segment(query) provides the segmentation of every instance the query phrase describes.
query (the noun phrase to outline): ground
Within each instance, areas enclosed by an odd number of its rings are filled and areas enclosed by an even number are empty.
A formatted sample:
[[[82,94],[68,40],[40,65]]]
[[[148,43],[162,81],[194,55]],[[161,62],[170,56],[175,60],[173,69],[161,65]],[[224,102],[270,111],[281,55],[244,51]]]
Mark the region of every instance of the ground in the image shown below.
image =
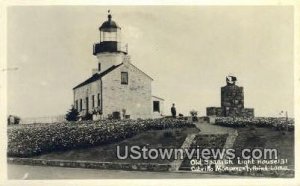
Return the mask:
[[[246,177],[226,175],[199,174],[195,174],[188,172],[157,172],[135,171],[109,170],[89,169],[76,168],[56,167],[31,166],[23,165],[18,165],[8,164],[8,179],[19,180],[36,180],[67,179],[174,179],[191,178],[195,179],[200,178],[248,178]]]
[[[244,127],[246,128],[232,128],[209,124],[204,122],[196,123],[197,128],[193,128],[171,129],[159,131],[148,131],[117,143],[95,147],[82,149],[78,149],[62,152],[55,152],[39,156],[34,158],[56,159],[77,160],[106,161],[111,161],[116,162],[123,161],[116,158],[116,145],[135,145],[146,146],[155,148],[160,147],[169,148],[171,147],[180,148],[185,142],[186,137],[191,136],[191,134],[196,136],[213,134],[233,136],[237,134],[232,141],[230,140],[226,140],[226,146],[236,148],[238,152],[243,148],[274,148],[278,149],[280,159],[281,158],[286,158],[289,160],[288,164],[290,169],[294,169],[294,132],[285,132],[284,134],[280,131],[270,128]],[[228,175],[204,174],[197,174],[190,172],[179,172],[175,173],[165,172],[139,172],[129,171],[107,170],[92,170],[76,168],[48,167],[17,165],[8,164],[8,175],[9,179],[70,179],[75,178],[79,179],[106,178],[211,178],[221,177],[220,178],[232,177]],[[159,160],[151,163],[161,163],[170,164],[172,160]],[[204,140],[208,143],[204,143],[209,146],[210,141]],[[124,161],[130,162],[134,160],[129,159]],[[146,160],[143,160],[134,161],[137,162],[142,162]],[[219,139],[224,143],[225,143],[224,139]],[[200,140],[200,143],[204,142]]]
[[[81,149],[77,149],[60,152],[54,152],[38,156],[35,156],[35,158],[48,159],[76,160],[96,161],[107,162],[128,162],[139,163],[143,162],[156,163],[170,163],[173,159],[170,160],[166,159],[165,160],[159,159],[155,160],[151,160],[137,159],[139,160],[128,159],[122,160],[117,158],[117,146],[124,147],[125,145],[129,146],[146,146],[149,148],[180,148],[188,134],[199,133],[199,130],[196,128],[177,128],[179,129],[155,130],[147,131],[143,133],[127,139],[120,142],[99,146],[89,148]],[[123,148],[121,148],[123,153]]]
[[[262,148],[277,149],[278,151],[278,158],[283,159],[288,159],[287,166],[288,164],[289,169],[294,169],[294,131],[284,132],[275,130],[276,129],[268,128],[244,127],[246,128],[238,128],[237,130],[239,135],[238,136],[234,144],[233,148],[237,150],[237,153],[240,153],[240,150],[244,148],[251,148],[249,149],[256,148]]]
[[[274,148],[278,150],[278,154],[279,158],[286,158],[289,160],[288,164],[290,169],[294,169],[294,131],[284,132],[276,130],[272,128],[245,127],[243,128],[232,128],[215,125],[204,123],[197,123],[197,127],[201,129],[201,133],[221,133],[219,134],[228,133],[233,133],[237,129],[238,135],[234,142],[233,147],[239,153],[240,150],[244,148]]]

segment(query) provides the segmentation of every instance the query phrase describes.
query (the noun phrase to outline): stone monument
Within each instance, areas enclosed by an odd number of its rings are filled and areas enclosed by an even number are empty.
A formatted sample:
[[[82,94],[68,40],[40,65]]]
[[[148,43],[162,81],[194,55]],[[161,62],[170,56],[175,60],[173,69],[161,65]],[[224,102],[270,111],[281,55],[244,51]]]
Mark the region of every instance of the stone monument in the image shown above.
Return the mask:
[[[236,85],[237,78],[234,76],[227,76],[226,78],[226,82],[227,86],[221,87],[221,107],[207,107],[206,111],[207,115],[207,116],[226,117],[254,117],[254,109],[252,108],[244,108],[244,91],[243,87],[240,87]]]

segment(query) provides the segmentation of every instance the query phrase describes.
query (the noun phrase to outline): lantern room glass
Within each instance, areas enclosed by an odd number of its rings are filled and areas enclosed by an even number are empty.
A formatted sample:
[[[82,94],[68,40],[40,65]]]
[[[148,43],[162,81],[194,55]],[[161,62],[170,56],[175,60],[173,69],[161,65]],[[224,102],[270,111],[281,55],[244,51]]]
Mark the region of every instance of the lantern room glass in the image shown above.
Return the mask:
[[[119,28],[115,29],[107,30],[101,30],[100,33],[100,42],[106,41],[110,41],[121,42],[121,29]]]

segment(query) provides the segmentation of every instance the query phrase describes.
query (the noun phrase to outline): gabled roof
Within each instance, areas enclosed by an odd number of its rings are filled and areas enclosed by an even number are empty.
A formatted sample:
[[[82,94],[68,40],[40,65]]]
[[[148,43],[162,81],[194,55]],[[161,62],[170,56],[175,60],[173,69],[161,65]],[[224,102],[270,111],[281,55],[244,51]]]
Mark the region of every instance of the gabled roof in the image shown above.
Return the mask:
[[[78,85],[73,88],[73,90],[88,84],[98,80],[102,78],[104,76],[110,72],[114,70],[123,64],[124,63],[122,63],[118,65],[114,65],[106,70],[99,74],[98,73],[94,74],[94,75]]]
[[[150,79],[153,81],[153,78],[151,77],[140,69],[131,63],[130,64],[131,66],[135,68],[135,69],[139,71],[145,75]]]
[[[157,99],[165,101],[164,100],[164,99],[156,96],[152,95],[152,97]]]

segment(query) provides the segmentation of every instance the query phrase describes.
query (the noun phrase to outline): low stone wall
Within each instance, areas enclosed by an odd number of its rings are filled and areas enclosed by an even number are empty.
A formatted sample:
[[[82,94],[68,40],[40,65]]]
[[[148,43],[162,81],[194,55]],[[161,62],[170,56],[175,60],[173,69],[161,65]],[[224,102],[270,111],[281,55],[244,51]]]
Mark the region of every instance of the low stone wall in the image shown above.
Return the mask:
[[[240,116],[243,117],[254,117],[254,108],[244,108],[240,110]]]
[[[254,117],[254,109],[252,108],[234,108],[228,107],[228,109],[227,111],[225,107],[207,107],[206,110],[206,114],[207,116],[224,117]]]
[[[218,116],[219,117],[223,115],[222,108],[220,107],[207,107],[206,110],[206,115],[209,116]]]
[[[166,164],[144,163],[123,163],[105,162],[83,161],[60,160],[48,160],[44,159],[24,158],[8,158],[8,163],[15,164],[25,165],[42,166],[49,166],[64,167],[79,168],[100,169],[120,170],[139,171],[155,171],[162,172],[169,171],[171,167],[171,165]]]

